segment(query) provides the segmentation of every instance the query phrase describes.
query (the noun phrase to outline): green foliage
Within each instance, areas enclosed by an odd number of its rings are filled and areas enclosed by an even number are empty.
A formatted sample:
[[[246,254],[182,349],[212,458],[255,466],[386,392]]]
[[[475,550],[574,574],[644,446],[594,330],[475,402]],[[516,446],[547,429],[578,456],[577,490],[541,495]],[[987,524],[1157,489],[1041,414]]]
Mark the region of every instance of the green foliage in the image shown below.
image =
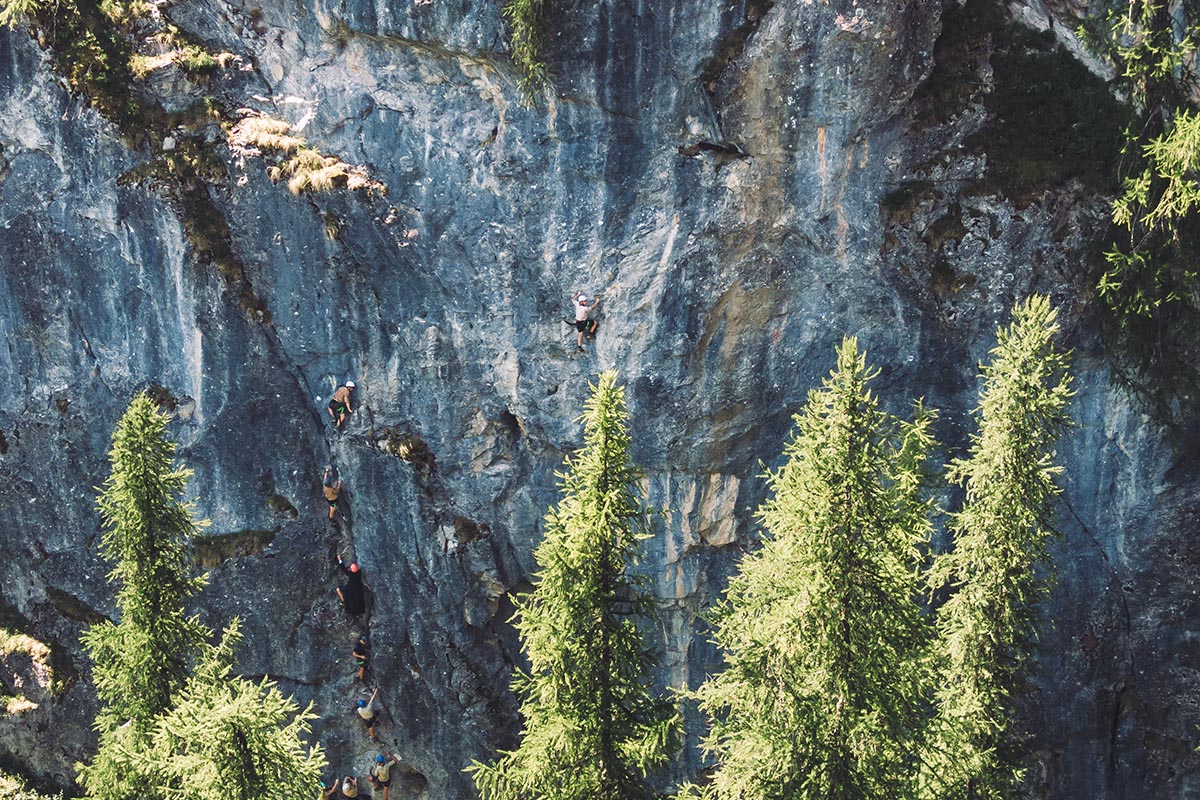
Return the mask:
[[[1000,332],[991,363],[982,367],[983,386],[977,412],[978,424],[967,458],[952,462],[951,478],[966,490],[963,508],[949,519],[955,549],[936,558],[928,580],[935,591],[948,586],[954,592],[937,613],[939,678],[936,702],[938,714],[923,773],[928,797],[943,800],[1005,798],[1020,779],[1020,733],[1011,729],[1011,700],[1022,685],[1035,646],[1035,607],[1050,591],[1048,543],[1052,536],[1052,505],[1060,490],[1053,482],[1060,469],[1052,464],[1055,443],[1068,422],[1067,407],[1072,394],[1066,372],[1068,356],[1054,344],[1060,327],[1047,297],[1036,295],[1014,309],[1014,323]]]
[[[47,0],[0,0],[0,25],[14,27],[19,21],[40,10],[45,4]]]
[[[513,676],[524,722],[520,746],[491,765],[476,763],[469,769],[484,800],[634,800],[648,796],[644,778],[649,770],[665,763],[672,753],[679,719],[672,706],[652,694],[647,679],[655,660],[638,627],[652,618],[654,608],[642,582],[625,571],[640,553],[639,541],[647,537],[652,512],[641,504],[635,488],[641,473],[629,462],[624,395],[613,372],[605,372],[584,409],[585,442],[562,476],[562,500],[547,514],[545,538],[534,554],[540,569],[537,586],[527,601],[519,603],[515,620],[530,668]]]
[[[1200,117],[1194,100],[1200,87],[1194,68],[1200,24],[1200,3],[1195,0],[1108,0],[1081,33],[1092,49],[1110,59],[1118,69],[1118,85],[1127,93],[1139,115],[1126,131],[1120,193],[1113,204],[1112,217],[1117,233],[1105,255],[1105,267],[1097,282],[1097,292],[1109,312],[1108,325],[1114,351],[1122,358],[1119,369],[1126,382],[1152,403],[1158,417],[1168,421],[1195,408],[1200,377],[1193,346],[1200,324],[1200,269],[1196,266],[1200,243],[1200,194],[1194,178],[1200,162]]]
[[[233,675],[234,651],[241,638],[238,620],[233,620],[217,646],[209,648],[171,710],[157,719],[146,759],[149,771],[156,776],[158,795],[168,800],[227,800],[231,797],[290,800],[315,796],[325,760],[319,746],[305,748],[303,741],[311,730],[312,706],[302,711],[265,678],[257,684]]]
[[[1141,170],[1124,178],[1121,193],[1113,203],[1112,220],[1127,234],[1127,241],[1117,244],[1105,254],[1108,267],[1099,280],[1098,292],[1110,307],[1124,317],[1152,318],[1162,308],[1184,303],[1195,306],[1200,272],[1188,254],[1195,252],[1194,237],[1181,238],[1181,227],[1195,220],[1200,203],[1200,190],[1194,178],[1200,165],[1200,113],[1180,110],[1173,118],[1167,130],[1141,145]]]
[[[189,42],[184,44],[180,49],[177,61],[182,69],[191,77],[205,77],[210,75],[220,66],[217,58],[202,47]]]
[[[96,663],[95,678],[101,699],[121,717],[145,721],[164,710],[187,677],[187,666],[208,633],[195,617],[187,617],[182,607],[205,584],[203,579],[190,576],[189,540],[200,529],[192,514],[192,505],[181,499],[191,472],[173,467],[174,443],[165,436],[169,417],[161,413],[146,394],[137,395],[118,424],[109,456],[112,469],[97,503],[104,526],[100,549],[103,556],[115,565],[108,578],[118,586],[116,602],[121,614],[119,624],[100,623],[84,634],[85,647]]]
[[[0,795],[9,800],[62,800],[61,794],[52,796],[42,794],[35,791],[22,779],[0,769]]]
[[[134,755],[143,748],[154,718],[170,707],[171,698],[187,681],[191,661],[199,654],[208,631],[184,610],[184,603],[197,593],[205,581],[189,576],[188,540],[198,529],[191,506],[181,499],[190,472],[172,466],[175,444],[166,437],[167,415],[161,414],[148,394],[136,396],[116,427],[109,456],[111,471],[97,502],[103,525],[100,553],[115,565],[108,578],[118,586],[116,602],[121,616],[116,624],[105,621],[86,630],[82,645],[94,662],[93,677],[102,706],[95,723],[100,739],[99,752],[91,764],[80,768],[80,778],[90,797],[119,799],[148,790],[150,778]]]
[[[931,532],[929,500],[923,499],[926,457],[933,444],[929,431],[934,415],[917,404],[914,421],[908,424],[880,410],[867,385],[878,372],[868,368],[854,338],[847,338],[838,351],[837,366],[821,390],[811,391],[804,411],[795,417],[796,432],[785,448],[786,465],[767,476],[773,495],[757,512],[767,532],[762,549],[744,559],[715,615],[715,641],[725,652],[725,667],[694,692],[712,724],[703,748],[716,757],[717,770],[708,786],[687,788],[687,795],[721,800],[911,797],[910,777],[929,685],[925,647],[930,636],[916,602],[920,592],[916,569]]]
[[[96,721],[100,747],[91,764],[79,766],[79,777],[90,799],[213,800],[230,796],[285,799],[313,796],[324,759],[318,747],[306,750],[301,738],[310,731],[311,709],[301,712],[270,683],[254,684],[232,676],[234,649],[241,637],[236,619],[216,647],[204,643],[208,632],[195,617],[186,616],[183,605],[203,586],[203,579],[189,577],[189,541],[199,530],[190,505],[181,500],[190,471],[173,467],[174,444],[166,436],[167,417],[148,394],[136,396],[115,430],[109,456],[112,469],[98,501],[104,528],[100,551],[116,565],[108,577],[118,585],[119,622],[94,625],[84,634],[84,647],[95,662],[94,679],[102,706]]]
[[[539,93],[549,86],[549,74],[541,55],[544,36],[544,0],[508,0],[503,9],[503,14],[509,21],[511,28],[511,46],[513,60],[523,73],[519,86],[526,105],[531,107]]]
[[[130,90],[133,78],[130,66],[132,50],[118,23],[111,15],[123,10],[122,6],[108,5],[103,7],[92,0],[65,0],[51,4],[36,0],[15,0],[23,5],[41,44],[52,51],[56,70],[65,77],[72,90],[83,95],[104,115],[120,125],[131,125],[139,110]]]

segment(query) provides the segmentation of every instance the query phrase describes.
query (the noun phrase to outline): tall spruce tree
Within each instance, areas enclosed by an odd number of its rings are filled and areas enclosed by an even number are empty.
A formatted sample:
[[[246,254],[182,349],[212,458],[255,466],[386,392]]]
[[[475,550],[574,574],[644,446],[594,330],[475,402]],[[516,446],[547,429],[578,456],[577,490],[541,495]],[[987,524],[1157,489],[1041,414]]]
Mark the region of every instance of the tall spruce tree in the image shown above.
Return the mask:
[[[255,684],[232,676],[233,650],[241,636],[236,619],[216,647],[205,642],[210,632],[184,610],[184,603],[196,595],[205,580],[189,576],[188,540],[198,528],[190,504],[180,500],[191,472],[171,465],[175,446],[166,436],[167,416],[158,412],[146,394],[135,398],[116,428],[110,458],[112,469],[98,502],[104,524],[101,553],[116,564],[109,578],[118,585],[119,622],[95,625],[84,635],[84,646],[94,662],[93,675],[102,706],[96,720],[100,748],[91,763],[78,768],[89,798],[105,800],[215,800],[234,796],[280,800],[313,797],[324,758],[319,748],[306,749],[302,740],[312,717],[267,683]]]
[[[191,472],[173,467],[175,444],[166,437],[167,418],[146,394],[136,396],[116,427],[109,456],[111,471],[97,502],[103,525],[100,553],[115,565],[108,579],[118,585],[116,603],[120,618],[116,624],[107,621],[91,627],[83,636],[83,646],[93,661],[93,678],[102,705],[95,723],[99,736],[99,750],[91,764],[80,768],[79,777],[90,797],[108,800],[152,795],[152,780],[135,755],[145,749],[154,718],[165,710],[188,678],[190,664],[201,651],[208,632],[195,616],[188,616],[183,605],[201,589],[204,579],[189,576],[188,541],[198,528],[190,504],[181,499]]]
[[[158,793],[169,800],[227,800],[231,798],[256,798],[260,800],[305,800],[314,795],[325,761],[319,746],[306,749],[303,740],[311,730],[312,706],[302,711],[265,678],[258,684],[233,675],[234,651],[241,639],[239,623],[235,618],[217,646],[208,647],[194,673],[168,712],[158,718],[145,760],[159,784]]]
[[[673,751],[678,715],[670,704],[653,694],[649,673],[657,661],[640,628],[654,618],[654,606],[643,582],[626,571],[639,555],[639,542],[648,536],[652,512],[640,502],[636,488],[641,473],[631,464],[623,388],[617,385],[615,372],[603,372],[584,408],[585,441],[582,449],[567,461],[560,503],[547,514],[545,538],[534,553],[538,565],[537,586],[527,601],[518,604],[516,622],[530,671],[518,670],[513,679],[524,722],[520,745],[490,765],[476,763],[469,769],[484,800],[633,800],[649,796],[645,781],[649,770],[666,762]]]
[[[709,784],[685,788],[684,795],[719,800],[838,800],[907,797],[927,693],[927,627],[918,608],[920,547],[930,539],[930,506],[923,493],[933,414],[917,404],[914,422],[907,423],[880,410],[867,385],[878,372],[868,368],[854,338],[846,338],[837,352],[837,366],[821,389],[810,392],[805,410],[795,417],[796,431],[785,450],[786,464],[766,477],[774,496],[757,511],[765,530],[762,549],[744,558],[715,614],[715,641],[725,652],[725,667],[694,692],[712,723],[703,748],[716,758],[716,768]]]
[[[1059,489],[1053,480],[1061,469],[1053,465],[1053,447],[1068,421],[1067,408],[1071,395],[1066,354],[1056,346],[1057,316],[1046,296],[1035,296],[1015,308],[1013,325],[999,331],[991,363],[982,367],[983,386],[977,411],[978,423],[967,458],[953,462],[951,476],[965,488],[964,506],[949,519],[954,538],[953,551],[937,557],[929,577],[933,588],[948,587],[953,592],[937,614],[939,675],[936,698],[937,716],[923,773],[926,797],[939,800],[982,800],[1009,796],[1021,779],[1022,734],[1012,727],[1012,702],[1026,681],[1036,636],[1034,627],[1037,602],[1046,596],[1050,587],[1047,545],[1053,535],[1052,510]]]

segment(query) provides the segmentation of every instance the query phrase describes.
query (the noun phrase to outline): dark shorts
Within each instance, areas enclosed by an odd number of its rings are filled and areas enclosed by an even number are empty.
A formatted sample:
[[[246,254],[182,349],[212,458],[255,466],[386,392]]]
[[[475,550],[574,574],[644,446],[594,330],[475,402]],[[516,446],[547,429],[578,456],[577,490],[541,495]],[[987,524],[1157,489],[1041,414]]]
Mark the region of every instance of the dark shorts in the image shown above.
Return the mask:
[[[372,777],[373,782],[379,787],[390,787],[391,780],[390,776],[386,781],[373,776]]]
[[[335,415],[340,416],[348,413],[346,405],[337,401],[331,401],[328,406],[329,410],[332,411]]]
[[[589,320],[576,320],[575,323],[576,330],[579,332],[586,332],[589,324]]]
[[[362,719],[360,714],[359,717],[362,721],[365,727],[373,727],[379,720],[380,716],[377,711],[371,718],[370,720]]]
[[[336,509],[338,501],[335,497],[335,499],[328,499],[327,497],[327,501],[330,507]]]

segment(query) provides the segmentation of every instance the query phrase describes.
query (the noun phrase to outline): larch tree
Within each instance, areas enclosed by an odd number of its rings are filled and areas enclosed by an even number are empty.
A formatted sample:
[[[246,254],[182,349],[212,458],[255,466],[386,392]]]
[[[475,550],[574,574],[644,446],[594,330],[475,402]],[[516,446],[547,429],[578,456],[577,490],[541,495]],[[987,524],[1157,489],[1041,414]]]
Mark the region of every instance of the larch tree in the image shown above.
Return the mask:
[[[1196,70],[1200,49],[1200,0],[1098,0],[1081,32],[1092,49],[1114,64],[1116,86],[1133,107],[1119,177],[1123,185],[1111,208],[1115,235],[1105,256],[1106,266],[1098,282],[1098,293],[1109,311],[1110,345],[1118,357],[1118,378],[1150,405],[1159,421],[1169,422],[1194,412],[1200,390],[1200,366],[1196,364],[1194,343],[1200,332],[1200,268],[1196,268],[1200,244],[1200,190],[1195,179],[1200,163],[1200,79]]]
[[[146,760],[159,782],[158,793],[168,800],[227,800],[232,797],[266,800],[305,800],[314,795],[326,760],[319,746],[307,747],[304,743],[315,717],[310,706],[302,711],[272,683],[264,679],[257,684],[233,674],[234,651],[241,639],[239,622],[235,619],[225,631],[219,645],[209,647],[171,709],[157,719]]]
[[[301,711],[268,682],[257,684],[233,676],[233,650],[241,636],[236,619],[217,646],[206,644],[211,633],[183,607],[203,587],[204,579],[190,576],[189,540],[198,528],[191,505],[181,499],[191,472],[173,467],[174,444],[166,437],[167,418],[144,393],[135,398],[117,426],[109,456],[112,468],[98,501],[104,528],[100,552],[116,565],[108,578],[119,586],[116,601],[120,620],[95,625],[84,634],[84,646],[94,663],[93,676],[102,705],[96,720],[100,748],[90,764],[79,766],[79,777],[89,797],[99,800],[212,800],[234,796],[278,800],[313,797],[324,758],[319,748],[307,748],[302,739],[309,729],[310,710]]]
[[[678,715],[672,704],[657,696],[651,686],[651,672],[658,658],[645,639],[645,627],[655,619],[655,607],[644,581],[630,573],[655,513],[643,505],[636,487],[641,473],[630,461],[625,396],[612,371],[601,375],[584,407],[585,444],[567,463],[560,502],[547,514],[545,538],[534,553],[539,570],[536,587],[514,616],[529,668],[513,675],[523,721],[520,744],[488,766],[477,762],[469,769],[484,800],[634,800],[651,796],[646,784],[649,771],[667,762],[675,748]]]
[[[205,580],[190,576],[189,540],[198,528],[191,505],[182,499],[190,471],[173,466],[174,443],[165,434],[169,419],[145,393],[136,396],[116,427],[109,456],[111,471],[97,502],[103,525],[100,553],[115,565],[108,578],[118,586],[116,601],[120,621],[96,624],[83,635],[83,646],[93,662],[93,677],[101,705],[95,724],[99,737],[99,751],[91,763],[79,769],[79,777],[91,798],[122,800],[150,793],[152,780],[135,755],[145,749],[154,719],[170,706],[171,700],[187,681],[192,661],[201,653],[208,630],[183,607],[198,593]]]
[[[708,783],[686,787],[682,795],[717,800],[836,800],[912,797],[914,768],[929,689],[927,664],[928,628],[920,609],[919,563],[931,533],[927,466],[933,413],[917,404],[913,423],[883,412],[867,386],[878,371],[868,368],[854,338],[845,339],[837,352],[837,366],[821,389],[810,392],[805,409],[795,417],[795,433],[785,449],[786,464],[766,476],[773,496],[757,511],[765,532],[762,548],[744,558],[714,616],[716,644],[724,651],[725,666],[694,693],[712,725],[702,747],[716,760]]]
[[[1059,329],[1055,312],[1046,296],[1034,296],[1015,308],[1013,324],[1001,330],[989,364],[982,366],[982,387],[977,412],[978,430],[973,436],[968,456],[952,463],[951,477],[966,490],[962,509],[949,517],[954,549],[937,557],[929,576],[932,589],[952,592],[937,614],[939,675],[935,718],[923,771],[926,797],[941,800],[981,800],[1007,797],[1022,779],[1023,737],[1012,725],[1013,702],[1028,680],[1035,643],[1037,603],[1047,595],[1051,584],[1048,545],[1053,536],[1053,506],[1059,491],[1054,479],[1061,469],[1053,464],[1055,443],[1069,421],[1067,410],[1072,395],[1067,369],[1068,355],[1055,344]]]

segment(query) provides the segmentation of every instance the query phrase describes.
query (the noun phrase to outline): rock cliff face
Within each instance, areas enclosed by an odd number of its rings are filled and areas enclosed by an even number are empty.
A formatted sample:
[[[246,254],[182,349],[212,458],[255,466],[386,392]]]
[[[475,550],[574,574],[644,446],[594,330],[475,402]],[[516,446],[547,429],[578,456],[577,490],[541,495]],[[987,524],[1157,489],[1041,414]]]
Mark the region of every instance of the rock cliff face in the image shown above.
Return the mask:
[[[1197,581],[1200,481],[1195,440],[1168,439],[1114,386],[1087,305],[1094,234],[1104,226],[1106,200],[1090,169],[1102,156],[1072,150],[1106,107],[1012,110],[1034,83],[1064,98],[1092,80],[1049,43],[1011,26],[983,30],[973,12],[936,2],[599,0],[551,2],[547,53],[556,89],[532,110],[521,105],[495,0],[249,2],[198,0],[161,9],[182,30],[237,59],[199,85],[169,67],[147,80],[168,112],[207,97],[225,110],[256,109],[388,187],[388,196],[347,190],[295,196],[269,179],[265,158],[228,149],[217,125],[186,132],[219,158],[207,180],[140,179],[139,166],[164,163],[174,130],[138,142],[68,92],[24,27],[0,33],[0,376],[0,579],[5,607],[84,678],[0,726],[0,753],[44,781],[66,783],[91,742],[92,694],[76,637],[84,624],[113,611],[93,505],[111,429],[133,392],[150,386],[170,408],[200,515],[213,521],[201,560],[212,568],[202,613],[215,628],[236,614],[245,620],[244,672],[269,676],[323,715],[316,729],[336,771],[364,770],[369,749],[349,710],[359,696],[348,654],[357,632],[336,607],[333,554],[345,551],[362,564],[373,596],[374,669],[387,715],[382,734],[406,765],[396,798],[471,797],[462,767],[516,741],[515,703],[506,686],[517,651],[509,595],[529,587],[542,514],[555,497],[555,470],[581,437],[575,420],[590,377],[615,367],[628,387],[636,452],[652,502],[672,510],[642,564],[663,602],[664,685],[695,685],[720,662],[698,620],[756,534],[751,512],[764,493],[758,462],[776,463],[794,411],[831,366],[834,343],[854,333],[883,371],[876,389],[897,410],[919,394],[944,411],[939,436],[951,453],[965,442],[976,366],[1015,298],[1048,291],[1062,308],[1076,354],[1078,428],[1065,440],[1059,586],[1047,611],[1040,671],[1022,710],[1033,726],[1046,798],[1198,797],[1200,764],[1193,752],[1200,700]],[[580,355],[562,318],[571,291],[604,292],[599,336]],[[332,434],[323,407],[337,382],[355,379],[359,404],[343,435]],[[323,464],[335,463],[346,486],[340,527],[327,525],[319,485]],[[701,767],[695,715],[676,779]],[[1065,117],[1070,146],[1058,152],[1040,122]],[[1010,12],[1037,25],[1050,12],[1032,0]]]

